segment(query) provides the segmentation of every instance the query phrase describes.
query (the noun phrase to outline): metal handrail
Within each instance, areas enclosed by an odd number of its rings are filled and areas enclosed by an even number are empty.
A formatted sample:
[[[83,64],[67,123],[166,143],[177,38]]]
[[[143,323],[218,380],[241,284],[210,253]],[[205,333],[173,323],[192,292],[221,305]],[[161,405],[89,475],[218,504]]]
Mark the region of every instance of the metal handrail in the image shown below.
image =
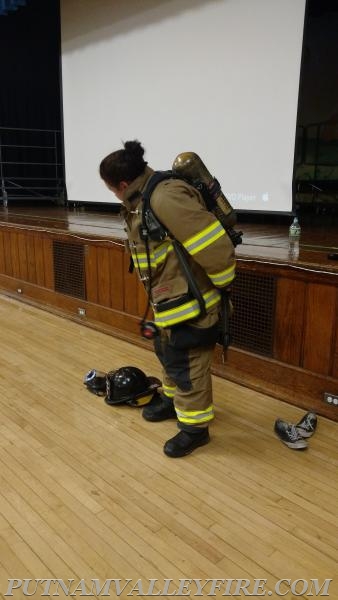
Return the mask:
[[[16,131],[29,132],[50,133],[54,132],[59,133],[61,133],[61,130],[57,129],[48,129],[24,128],[10,127],[0,126],[0,130],[7,131]]]
[[[35,198],[57,200],[66,194],[64,175],[64,163],[60,162],[61,150],[61,131],[57,129],[38,129],[0,126],[0,171],[2,202],[5,207],[10,199],[17,199],[30,197]],[[44,181],[49,181],[50,185],[40,185]],[[46,160],[41,159],[41,153],[45,153]],[[31,154],[37,151],[38,155]],[[45,189],[45,194],[40,193]],[[43,138],[46,133],[47,138]]]
[[[53,162],[51,163],[32,162],[16,161],[3,161],[2,164],[5,165],[22,165],[27,166],[31,165],[38,166],[62,166],[62,163]]]
[[[54,149],[54,146],[39,146],[35,145],[31,146],[27,145],[9,145],[3,144],[2,147],[5,148],[16,148],[33,149],[31,148],[38,149]]]
[[[10,183],[17,189],[25,190],[30,189],[25,186],[21,186],[13,181],[8,180],[9,182]],[[37,188],[30,188],[33,190],[33,194],[37,195],[39,197],[43,197],[43,196],[34,190]]]

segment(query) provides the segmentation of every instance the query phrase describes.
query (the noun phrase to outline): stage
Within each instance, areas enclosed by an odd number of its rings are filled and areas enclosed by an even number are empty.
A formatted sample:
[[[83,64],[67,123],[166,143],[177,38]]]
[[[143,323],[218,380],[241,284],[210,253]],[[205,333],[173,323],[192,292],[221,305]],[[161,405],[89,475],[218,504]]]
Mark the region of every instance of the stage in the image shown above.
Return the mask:
[[[236,248],[238,272],[233,289],[234,316],[231,323],[232,343],[223,362],[221,348],[217,347],[213,365],[213,373],[338,421],[338,365],[337,313],[338,309],[338,261],[328,257],[338,252],[338,227],[333,222],[314,226],[300,220],[302,228],[299,259],[290,259],[288,247],[288,220],[282,223],[253,223],[241,221],[240,216],[236,229],[243,231],[243,243]],[[139,321],[144,312],[147,300],[143,288],[135,275],[128,272],[129,256],[126,250],[124,224],[117,211],[86,209],[82,206],[67,209],[54,206],[14,206],[0,209],[0,289],[2,293],[32,304],[142,346],[151,347],[139,335]]]
[[[328,258],[329,254],[338,253],[338,224],[327,219],[326,223],[316,226],[301,223],[302,227],[299,259],[295,262],[290,260],[288,249],[288,224],[285,217],[285,224],[241,222],[239,215],[237,229],[243,231],[243,242],[236,250],[238,257],[269,259],[279,262],[306,268],[311,266],[320,270],[338,272],[338,261]],[[28,208],[14,205],[8,209],[0,208],[0,224],[28,229],[32,227],[48,231],[58,231],[67,232],[72,235],[126,239],[123,222],[116,210],[110,211],[101,211],[96,212],[92,209],[87,211],[84,206],[78,208],[38,207]]]

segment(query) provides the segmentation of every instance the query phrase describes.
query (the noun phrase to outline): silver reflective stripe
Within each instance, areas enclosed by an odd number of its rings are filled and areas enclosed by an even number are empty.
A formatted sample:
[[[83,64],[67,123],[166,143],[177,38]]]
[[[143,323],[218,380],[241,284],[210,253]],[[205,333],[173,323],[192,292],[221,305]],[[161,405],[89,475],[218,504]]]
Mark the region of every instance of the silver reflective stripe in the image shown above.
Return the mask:
[[[235,276],[235,265],[233,265],[233,266],[219,273],[215,274],[208,274],[209,277],[215,286],[221,286],[231,282],[234,278]]]
[[[148,269],[148,261],[147,256],[146,254],[142,254],[134,253],[133,251],[132,256],[135,265],[137,265],[139,269]],[[150,256],[150,266],[152,267],[156,267],[156,262],[153,253],[151,253]]]
[[[212,290],[202,295],[206,303],[206,306],[207,308],[213,305],[218,301],[220,300],[220,292],[217,290]]]
[[[198,315],[200,311],[199,306],[197,301],[192,301],[188,306],[184,304],[185,308],[180,307],[167,312],[171,313],[168,315],[166,312],[162,313],[156,313],[155,323],[160,326],[165,326],[169,324],[173,324],[182,320],[186,320],[187,318],[191,318]]]
[[[162,245],[154,250],[154,257],[156,264],[159,264],[164,261],[168,253],[173,250],[173,246],[172,246],[171,242],[167,242]]]
[[[165,261],[166,258],[169,252],[173,250],[173,246],[170,242],[166,242],[160,246],[149,253],[150,262],[150,266],[153,268]],[[148,261],[146,253],[138,253],[135,248],[132,252],[132,256],[134,263],[138,265],[139,269],[148,269]]]
[[[223,227],[219,222],[215,222],[210,227],[210,225],[199,233],[184,242],[184,246],[191,256],[202,250],[206,247],[210,245],[219,238],[224,235],[225,235],[225,231]]]
[[[205,411],[197,412],[199,411],[184,411],[186,412],[181,411],[176,408],[177,418],[178,416],[179,421],[187,423],[193,423],[202,422],[210,420],[214,418],[214,411],[212,407]]]
[[[155,324],[161,327],[168,327],[187,320],[197,316],[200,314],[200,308],[197,300],[192,300],[178,307],[174,308],[158,313],[154,306]],[[209,308],[220,301],[220,293],[216,288],[203,294],[206,308]]]

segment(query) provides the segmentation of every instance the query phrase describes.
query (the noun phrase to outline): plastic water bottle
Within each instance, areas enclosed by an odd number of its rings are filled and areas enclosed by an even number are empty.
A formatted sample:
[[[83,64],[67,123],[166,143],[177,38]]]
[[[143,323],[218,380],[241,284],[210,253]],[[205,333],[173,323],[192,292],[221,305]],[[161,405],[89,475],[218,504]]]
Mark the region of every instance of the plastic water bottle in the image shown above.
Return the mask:
[[[289,228],[289,257],[296,260],[299,256],[299,249],[301,230],[297,217],[294,217],[293,221]]]

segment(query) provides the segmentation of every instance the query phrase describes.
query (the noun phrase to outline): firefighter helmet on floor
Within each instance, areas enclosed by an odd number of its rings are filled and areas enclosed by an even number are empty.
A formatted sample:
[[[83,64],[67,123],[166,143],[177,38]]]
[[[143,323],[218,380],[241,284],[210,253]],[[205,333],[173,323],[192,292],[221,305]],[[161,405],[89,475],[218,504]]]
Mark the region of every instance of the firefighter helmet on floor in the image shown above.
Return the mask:
[[[108,372],[106,379],[106,395],[105,400],[108,405],[127,404],[133,406],[142,406],[149,403],[157,389],[162,384],[156,377],[147,377],[143,371],[136,367],[130,366],[125,366],[114,371]]]
[[[91,369],[85,376],[83,382],[89,391],[97,395],[104,395],[106,391],[106,373],[99,371],[95,369]]]

